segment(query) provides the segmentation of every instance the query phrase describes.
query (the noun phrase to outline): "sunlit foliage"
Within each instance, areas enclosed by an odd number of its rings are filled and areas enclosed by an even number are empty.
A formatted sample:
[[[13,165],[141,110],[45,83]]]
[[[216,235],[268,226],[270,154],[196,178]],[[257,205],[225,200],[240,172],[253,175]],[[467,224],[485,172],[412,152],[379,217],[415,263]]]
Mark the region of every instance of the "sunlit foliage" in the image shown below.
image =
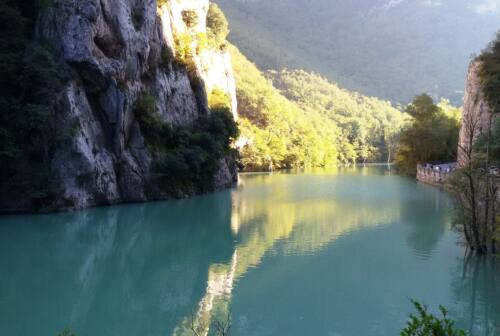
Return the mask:
[[[436,105],[431,97],[425,94],[423,94],[414,98],[413,102],[406,107],[406,111],[413,119],[410,125],[405,128],[401,135],[397,155],[396,161],[402,172],[409,174],[413,174],[416,170],[417,164],[422,163],[439,163],[455,161],[458,145],[458,138],[460,126],[460,110],[451,106],[448,101],[443,101]]]
[[[241,163],[247,169],[277,169],[286,168],[330,165],[337,162],[338,154],[335,144],[339,131],[336,125],[330,120],[313,111],[305,111],[279,93],[255,66],[251,63],[235,48],[230,46],[237,84],[238,108],[240,119],[241,136],[245,143],[240,150],[242,155]]]
[[[340,88],[337,84],[330,82],[320,75],[299,70],[290,71],[284,70],[280,72],[271,71],[267,73],[274,85],[289,99],[295,102],[304,110],[315,112],[331,120],[338,126],[340,133],[335,145],[339,152],[339,161],[344,162],[391,161],[396,147],[396,138],[405,122],[405,116],[388,102],[375,98],[366,96]]]
[[[348,163],[391,160],[396,147],[397,135],[405,121],[404,115],[388,103],[374,98],[367,97],[341,89],[334,84],[317,75],[299,71],[268,72],[265,76],[232,45],[229,49],[233,58],[233,65],[236,73],[241,135],[242,134],[241,161],[245,169],[276,169],[300,167],[319,167],[342,163]]]

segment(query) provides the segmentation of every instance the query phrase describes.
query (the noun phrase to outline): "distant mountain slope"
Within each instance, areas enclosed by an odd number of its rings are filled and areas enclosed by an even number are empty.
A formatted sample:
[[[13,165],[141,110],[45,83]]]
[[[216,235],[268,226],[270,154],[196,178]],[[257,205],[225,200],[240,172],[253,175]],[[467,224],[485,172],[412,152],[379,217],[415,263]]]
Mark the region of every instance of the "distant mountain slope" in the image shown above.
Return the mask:
[[[406,103],[415,95],[422,92],[428,92],[436,96],[449,98],[455,103],[461,103],[466,70],[471,54],[478,53],[492,38],[496,30],[500,28],[500,1],[493,0],[310,0],[216,0],[228,17],[231,28],[230,40],[246,55],[262,69],[301,68],[318,72],[346,88],[397,102]]]
[[[368,97],[342,89],[317,75],[298,70],[296,71],[268,72],[267,79],[261,71],[233,46],[229,46],[237,84],[238,111],[241,136],[239,143],[242,164],[246,170],[262,170],[284,168],[326,166],[339,163],[349,163],[359,161],[378,161],[387,160],[390,152],[394,150],[394,137],[403,125],[406,117],[389,103],[375,98]]]

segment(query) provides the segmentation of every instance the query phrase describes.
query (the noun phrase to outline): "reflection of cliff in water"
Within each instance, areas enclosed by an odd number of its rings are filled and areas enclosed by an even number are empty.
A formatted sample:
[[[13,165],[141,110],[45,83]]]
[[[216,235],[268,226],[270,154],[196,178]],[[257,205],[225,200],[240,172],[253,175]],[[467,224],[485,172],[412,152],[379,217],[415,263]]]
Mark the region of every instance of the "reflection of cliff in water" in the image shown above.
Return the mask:
[[[189,335],[193,326],[207,334],[213,321],[224,321],[230,314],[232,291],[238,279],[250,269],[258,265],[266,253],[307,254],[319,250],[336,239],[353,231],[370,226],[375,227],[396,222],[400,216],[397,204],[397,190],[390,190],[390,185],[385,192],[393,193],[393,197],[385,198],[367,196],[363,190],[352,191],[351,196],[344,199],[328,199],[328,195],[316,193],[317,189],[312,188],[305,196],[296,197],[299,193],[294,192],[293,187],[301,188],[299,180],[298,185],[290,184],[289,176],[254,175],[246,178],[251,179],[251,188],[244,187],[232,193],[231,229],[237,239],[234,254],[228,263],[211,265],[205,294],[194,311],[185,317],[175,331],[175,335]],[[352,198],[359,197],[365,195],[358,200],[363,206],[356,202],[352,203]],[[345,187],[339,184],[339,188]]]
[[[426,259],[430,257],[444,233],[452,227],[450,212],[446,209],[452,209],[452,200],[448,197],[443,197],[443,191],[438,188],[422,185],[418,185],[418,194],[425,195],[410,202],[402,202],[400,205],[401,213],[405,220],[405,224],[410,230],[407,237],[407,243],[412,248],[416,255]],[[437,225],[443,223],[446,225]],[[431,209],[435,211],[428,211]]]
[[[472,335],[477,336],[491,336],[500,335],[500,324],[499,320],[500,312],[500,260],[495,258],[474,256],[468,255],[463,261],[459,262],[460,266],[455,269],[456,274],[452,283],[454,298],[456,304],[453,311],[454,315],[459,317],[460,326],[466,330]]]
[[[208,271],[212,265],[229,260],[233,250],[233,238],[230,231],[231,201],[228,192],[184,201],[124,206],[89,210],[75,213],[40,216],[21,216],[3,218],[0,227],[0,264],[3,268],[0,283],[2,289],[0,315],[3,333],[11,335],[29,335],[36,328],[40,334],[55,335],[69,325],[77,334],[80,329],[91,335],[156,335],[169,334],[180,319],[192,310],[192,303],[200,301],[204,294]]]
[[[226,319],[231,309],[233,292],[242,276],[261,263],[267,254],[306,255],[325,249],[336,240],[358,230],[370,228],[382,233],[382,227],[405,220],[405,225],[393,225],[393,229],[406,235],[409,244],[418,255],[430,255],[443,232],[442,226],[434,227],[437,212],[421,219],[422,213],[431,208],[428,202],[439,202],[439,194],[411,199],[415,184],[411,181],[378,174],[374,176],[367,170],[344,169],[337,179],[335,171],[323,171],[315,175],[259,174],[242,176],[242,186],[236,190],[186,200],[95,209],[75,213],[40,216],[25,216],[0,218],[0,262],[2,273],[0,288],[5,290],[0,296],[0,332],[10,335],[26,335],[36,333],[55,335],[68,324],[78,334],[137,335],[189,335],[192,316],[196,323],[205,327],[205,334],[212,321]],[[443,205],[432,203],[436,210]]]

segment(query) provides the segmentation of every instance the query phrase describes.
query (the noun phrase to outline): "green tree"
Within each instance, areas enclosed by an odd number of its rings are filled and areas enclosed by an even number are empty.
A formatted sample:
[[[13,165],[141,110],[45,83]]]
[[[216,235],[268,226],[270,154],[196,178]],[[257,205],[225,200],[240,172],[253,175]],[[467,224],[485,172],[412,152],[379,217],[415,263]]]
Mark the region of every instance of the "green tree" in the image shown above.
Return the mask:
[[[405,128],[401,134],[398,150],[396,157],[396,161],[402,172],[409,174],[414,174],[416,170],[417,165],[423,163],[440,163],[455,160],[458,146],[458,137],[460,126],[459,120],[455,117],[449,116],[446,110],[435,104],[432,98],[425,94],[417,96],[407,107],[406,111],[413,119],[410,125]]]
[[[340,131],[335,144],[339,152],[339,160],[344,163],[353,162],[375,162],[386,161],[389,156],[388,149],[391,145],[385,141],[390,139],[383,136],[387,134],[398,134],[406,121],[403,114],[389,103],[372,97],[368,97],[343,89],[319,75],[301,70],[285,70],[279,71],[268,71],[266,75],[272,83],[285,97],[294,102],[303,110],[320,115],[332,121]],[[351,154],[353,149],[356,154]],[[394,136],[393,140],[398,137]]]
[[[207,16],[207,27],[209,42],[213,47],[217,48],[221,48],[225,46],[226,39],[229,33],[228,22],[224,14],[217,4],[210,2],[208,11]]]
[[[342,89],[318,75],[300,70],[267,71],[264,75],[234,47],[230,47],[237,83],[238,111],[241,119],[240,126],[242,137],[240,152],[242,166],[247,170],[264,169],[262,170],[302,167],[322,167],[341,163],[370,162],[381,161],[394,156],[394,148],[397,135],[406,121],[404,114],[389,103],[375,98],[367,97]],[[390,138],[383,135],[391,134]],[[389,156],[388,149],[392,151]]]
[[[481,54],[478,59],[481,63],[479,74],[480,82],[482,91],[490,107],[493,111],[493,113],[500,113],[500,31],[497,36]]]
[[[151,186],[158,185],[165,191],[175,195],[191,194],[193,190],[206,192],[213,190],[212,178],[219,166],[219,161],[225,158],[231,160],[235,156],[231,147],[232,144],[238,136],[238,129],[224,95],[217,91],[210,96],[213,101],[208,115],[202,115],[190,125],[180,126],[173,126],[161,120],[156,107],[155,97],[147,92],[142,93],[135,102],[134,109],[135,116],[145,136],[146,143],[153,157],[155,179]]]

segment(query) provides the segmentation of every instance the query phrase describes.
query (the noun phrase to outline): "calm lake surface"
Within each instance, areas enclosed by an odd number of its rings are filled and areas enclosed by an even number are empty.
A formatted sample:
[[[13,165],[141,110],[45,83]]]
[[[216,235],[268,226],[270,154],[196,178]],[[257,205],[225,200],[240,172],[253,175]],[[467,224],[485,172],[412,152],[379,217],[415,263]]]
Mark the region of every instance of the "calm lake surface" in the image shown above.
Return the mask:
[[[232,314],[232,335],[321,335],[348,336],[398,335],[412,309],[410,299],[414,298],[435,307],[440,303],[449,308],[451,317],[458,320],[461,327],[474,331],[474,335],[500,335],[500,263],[494,259],[476,258],[464,259],[464,250],[452,228],[451,200],[443,191],[391,174],[386,167],[366,167],[296,174],[243,174],[238,187],[228,191],[185,200],[120,206],[60,214],[0,217],[0,336],[55,336],[68,325],[79,336],[125,336],[188,335],[192,318],[204,325]]]

